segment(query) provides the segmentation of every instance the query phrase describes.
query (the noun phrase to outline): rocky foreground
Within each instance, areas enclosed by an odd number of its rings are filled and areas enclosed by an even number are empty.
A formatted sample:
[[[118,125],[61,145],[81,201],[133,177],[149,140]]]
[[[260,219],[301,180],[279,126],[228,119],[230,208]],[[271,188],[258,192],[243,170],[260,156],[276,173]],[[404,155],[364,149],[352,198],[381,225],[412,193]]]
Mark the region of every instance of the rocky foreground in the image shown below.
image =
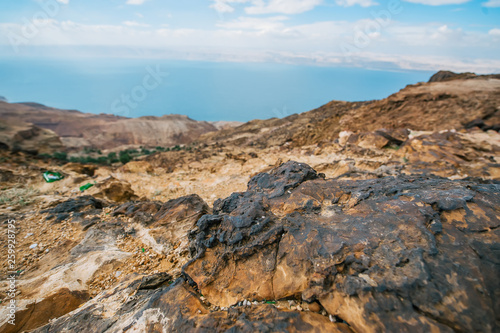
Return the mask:
[[[0,134],[31,149],[12,152],[0,145],[0,227],[2,252],[7,253],[8,221],[16,220],[16,325],[8,324],[9,280],[7,255],[1,255],[0,282],[0,332],[500,332],[500,151],[499,116],[500,80],[495,76],[455,75],[441,71],[429,83],[410,86],[382,101],[353,103],[333,102],[310,112],[281,119],[252,122],[205,135],[188,150],[158,152],[129,163],[104,166],[67,163],[31,155],[41,137],[48,147],[62,144],[54,133],[31,124],[5,124]],[[46,171],[58,172],[65,178],[53,183],[46,183],[41,176]]]
[[[16,329],[5,323],[1,332],[14,332],[33,329],[44,324],[34,332],[87,332],[238,331],[399,332],[464,331],[494,332],[500,328],[500,265],[498,253],[500,249],[500,183],[493,181],[479,181],[475,179],[451,180],[435,176],[405,176],[360,180],[326,179],[306,164],[289,162],[251,179],[245,192],[237,192],[214,203],[213,210],[196,194],[161,203],[147,200],[113,204],[88,196],[82,196],[62,202],[42,212],[47,229],[64,228],[71,238],[57,243],[20,280],[19,306],[27,308],[18,312]],[[159,263],[150,274],[142,274],[150,264]],[[104,284],[97,295],[91,293],[98,283]],[[124,274],[132,267],[139,267],[135,274]],[[18,237],[24,239],[27,230],[22,228]]]

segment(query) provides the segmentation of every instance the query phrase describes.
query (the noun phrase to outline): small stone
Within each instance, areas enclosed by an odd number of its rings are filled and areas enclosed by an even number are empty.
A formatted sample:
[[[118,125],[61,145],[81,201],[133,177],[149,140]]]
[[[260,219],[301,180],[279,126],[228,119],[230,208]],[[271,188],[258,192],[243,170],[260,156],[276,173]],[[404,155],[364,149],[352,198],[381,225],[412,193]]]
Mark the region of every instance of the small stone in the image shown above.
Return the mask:
[[[330,314],[329,316],[329,320],[334,323],[336,322],[336,318]]]
[[[313,303],[308,304],[308,307],[310,311],[315,312],[320,312],[321,308],[319,304],[317,302],[313,302]]]

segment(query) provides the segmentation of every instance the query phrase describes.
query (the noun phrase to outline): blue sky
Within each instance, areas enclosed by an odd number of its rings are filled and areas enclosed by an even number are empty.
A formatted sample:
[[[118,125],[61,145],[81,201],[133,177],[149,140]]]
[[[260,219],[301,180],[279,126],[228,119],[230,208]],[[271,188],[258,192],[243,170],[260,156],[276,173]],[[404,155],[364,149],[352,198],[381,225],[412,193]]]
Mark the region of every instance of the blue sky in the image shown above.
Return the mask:
[[[434,70],[445,68],[457,71],[500,72],[500,0],[408,0],[402,1],[356,0],[192,0],[188,1],[156,0],[18,0],[0,2],[0,56],[95,57],[126,57],[248,62],[272,62],[329,66],[349,66],[369,68]]]

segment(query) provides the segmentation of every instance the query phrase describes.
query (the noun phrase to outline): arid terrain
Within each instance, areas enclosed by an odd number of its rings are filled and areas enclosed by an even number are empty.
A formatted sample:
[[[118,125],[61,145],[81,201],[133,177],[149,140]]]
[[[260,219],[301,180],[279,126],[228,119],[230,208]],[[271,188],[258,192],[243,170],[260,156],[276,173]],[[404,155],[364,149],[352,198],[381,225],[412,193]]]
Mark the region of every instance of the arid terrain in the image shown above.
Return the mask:
[[[31,104],[0,104],[0,205],[2,252],[7,253],[8,221],[16,220],[16,325],[8,324],[9,282],[8,258],[3,255],[0,277],[0,332],[466,332],[499,332],[500,320],[500,76],[438,72],[429,82],[411,85],[382,100],[361,102],[333,101],[317,109],[281,119],[255,120],[244,124],[195,122],[183,116],[147,117],[131,119],[58,110]],[[98,150],[104,157],[126,146],[149,151],[128,161],[94,164],[68,161],[83,146]],[[59,172],[65,178],[47,184],[41,176],[47,171]],[[55,152],[68,152],[61,158],[42,156]]]
[[[199,122],[182,115],[165,115],[161,117],[152,117],[128,118],[119,116],[103,114],[90,114],[72,110],[61,110],[34,103],[20,103],[14,104],[0,101],[0,119],[4,122],[8,121],[12,123],[18,122],[29,123],[53,132],[58,136],[67,149],[76,149],[86,147],[91,147],[101,149],[106,149],[129,145],[140,145],[153,147],[158,146],[171,146],[188,143],[196,139],[202,134],[212,131],[216,131],[218,127],[207,122]],[[13,140],[10,145],[23,148],[22,143]]]

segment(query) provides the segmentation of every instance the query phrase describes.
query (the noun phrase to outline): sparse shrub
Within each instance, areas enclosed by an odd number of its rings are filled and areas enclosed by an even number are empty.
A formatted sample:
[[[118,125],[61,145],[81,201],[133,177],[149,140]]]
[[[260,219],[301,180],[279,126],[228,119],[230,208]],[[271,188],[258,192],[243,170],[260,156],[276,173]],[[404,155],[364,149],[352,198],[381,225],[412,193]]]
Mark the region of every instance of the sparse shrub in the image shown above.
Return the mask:
[[[62,161],[67,161],[67,153],[65,152],[55,152],[53,156],[56,159]]]
[[[97,158],[97,163],[101,165],[107,165],[109,164],[108,159],[107,157],[102,156]]]
[[[120,151],[119,156],[119,161],[123,164],[125,164],[131,161],[132,159],[127,150],[123,151]]]

